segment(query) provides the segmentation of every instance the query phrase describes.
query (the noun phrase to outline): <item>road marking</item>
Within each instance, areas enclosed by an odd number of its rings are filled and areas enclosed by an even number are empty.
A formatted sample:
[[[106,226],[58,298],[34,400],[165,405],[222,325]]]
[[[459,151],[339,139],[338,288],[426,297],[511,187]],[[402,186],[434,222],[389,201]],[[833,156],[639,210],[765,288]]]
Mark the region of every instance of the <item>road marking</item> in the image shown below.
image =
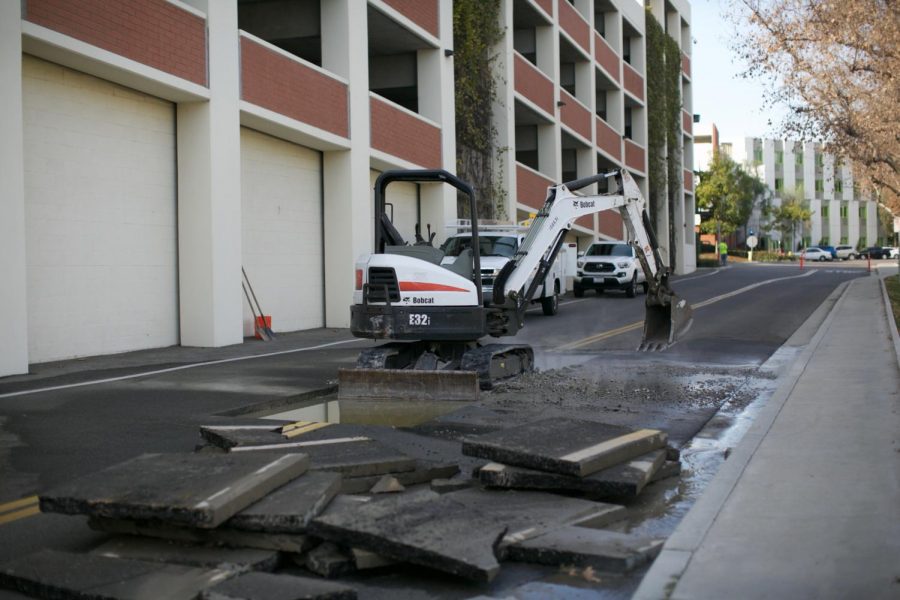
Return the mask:
[[[556,352],[576,349],[626,333],[643,327],[645,321],[639,321],[615,329],[606,331],[556,347],[552,351]],[[785,280],[803,278],[813,275],[819,271],[812,270],[802,274],[777,278],[761,281],[703,301],[690,306],[695,310],[746,292],[761,286]]]
[[[585,297],[584,299],[580,299],[567,301],[559,303],[559,307],[567,306],[573,304],[579,303],[587,300]],[[529,308],[526,312],[526,314],[535,313],[539,311],[542,311],[542,307],[535,307]]]
[[[202,367],[289,354],[321,349],[356,342],[366,342],[370,340],[353,338],[349,340],[343,340],[314,346],[247,356],[243,356],[191,364],[115,377],[42,388],[0,394],[0,399],[33,394],[44,392],[115,382],[201,367]]]
[[[691,277],[683,278],[671,281],[672,284],[678,283],[700,279],[718,274],[722,270],[718,269],[715,269],[711,272]]]
[[[39,501],[37,496],[32,496],[5,503],[0,505],[0,525],[8,523],[40,513]]]

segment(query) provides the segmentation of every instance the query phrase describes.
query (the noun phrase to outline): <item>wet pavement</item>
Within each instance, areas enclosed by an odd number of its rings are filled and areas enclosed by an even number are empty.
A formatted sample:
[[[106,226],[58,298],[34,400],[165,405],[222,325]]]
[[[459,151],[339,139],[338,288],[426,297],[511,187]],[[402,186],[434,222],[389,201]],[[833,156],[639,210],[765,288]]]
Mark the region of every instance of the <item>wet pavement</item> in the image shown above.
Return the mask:
[[[459,439],[551,416],[589,419],[623,426],[662,429],[681,451],[683,475],[647,485],[640,497],[626,502],[626,518],[610,529],[666,538],[685,514],[775,388],[777,372],[792,359],[789,338],[841,282],[865,273],[849,270],[802,275],[796,268],[762,266],[701,273],[673,286],[694,303],[709,302],[695,314],[696,324],[686,340],[665,354],[634,353],[640,330],[604,337],[604,333],[641,318],[642,300],[607,296],[565,300],[557,317],[529,316],[528,326],[515,341],[533,343],[540,371],[504,385],[475,403],[339,401],[333,392],[338,368],[352,365],[357,351],[372,342],[351,340],[343,330],[320,330],[316,335],[282,335],[277,342],[203,352],[182,348],[126,355],[118,366],[97,358],[37,367],[35,376],[0,379],[0,477],[4,479],[1,501],[13,500],[142,453],[190,451],[199,440],[196,429],[203,423],[250,417],[334,422],[358,426],[362,432],[383,425],[395,426],[378,441],[432,460],[459,459]],[[642,570],[627,576],[506,563],[497,578],[486,587],[402,566],[347,578],[363,598],[467,598],[480,595],[523,598],[628,598],[641,580]],[[0,560],[38,547],[85,550],[104,538],[56,515],[41,515],[0,526]],[[34,388],[86,382],[93,378],[111,379],[110,383],[5,397]],[[736,295],[715,299],[763,281],[769,282]],[[578,348],[558,349],[575,341],[584,342]],[[297,351],[299,344],[315,350]]]

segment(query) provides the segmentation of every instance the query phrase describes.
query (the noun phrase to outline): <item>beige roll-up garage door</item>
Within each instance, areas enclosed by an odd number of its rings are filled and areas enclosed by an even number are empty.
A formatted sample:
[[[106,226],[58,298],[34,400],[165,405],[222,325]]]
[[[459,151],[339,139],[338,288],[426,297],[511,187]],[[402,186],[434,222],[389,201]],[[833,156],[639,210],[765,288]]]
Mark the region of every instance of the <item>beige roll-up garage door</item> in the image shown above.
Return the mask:
[[[172,345],[178,342],[177,275],[175,113],[173,104],[52,63],[23,56],[24,155],[25,171],[29,358],[35,362]]]
[[[263,310],[272,317],[272,326],[275,331],[291,331],[324,326],[323,303],[323,266],[321,160],[319,152],[245,128],[241,132],[242,244],[242,260]],[[245,335],[252,334],[252,318],[246,300],[244,306]]]

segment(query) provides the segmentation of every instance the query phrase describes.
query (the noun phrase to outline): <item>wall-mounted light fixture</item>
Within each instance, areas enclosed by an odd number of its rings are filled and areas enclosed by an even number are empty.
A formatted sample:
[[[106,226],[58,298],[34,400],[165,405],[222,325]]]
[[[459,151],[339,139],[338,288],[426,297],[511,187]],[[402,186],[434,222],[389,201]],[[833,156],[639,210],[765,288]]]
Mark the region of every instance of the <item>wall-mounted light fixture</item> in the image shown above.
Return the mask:
[[[445,49],[444,52],[445,57],[450,57],[454,55],[454,51],[451,49]]]

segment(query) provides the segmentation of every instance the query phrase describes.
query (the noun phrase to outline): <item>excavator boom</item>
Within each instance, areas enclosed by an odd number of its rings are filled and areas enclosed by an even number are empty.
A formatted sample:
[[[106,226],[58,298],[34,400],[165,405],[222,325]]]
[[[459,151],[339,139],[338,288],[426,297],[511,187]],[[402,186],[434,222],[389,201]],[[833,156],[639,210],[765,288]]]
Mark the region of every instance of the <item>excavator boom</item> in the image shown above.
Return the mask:
[[[627,171],[617,170],[550,187],[545,205],[537,215],[517,253],[495,280],[493,301],[496,306],[523,313],[535,290],[535,283],[543,279],[544,269],[554,260],[566,233],[579,217],[606,210],[617,209],[626,225],[629,241],[634,248],[648,284],[644,333],[640,350],[662,350],[675,343],[692,325],[692,311],[689,305],[672,291],[668,283],[668,271],[660,258],[657,241],[644,206],[645,202],[639,188]],[[606,179],[614,180],[616,189],[610,193],[591,195],[581,195],[574,192]],[[507,316],[505,334],[509,334],[512,314]],[[517,315],[516,323],[521,327],[523,315]],[[525,286],[530,277],[533,283],[527,290]]]

